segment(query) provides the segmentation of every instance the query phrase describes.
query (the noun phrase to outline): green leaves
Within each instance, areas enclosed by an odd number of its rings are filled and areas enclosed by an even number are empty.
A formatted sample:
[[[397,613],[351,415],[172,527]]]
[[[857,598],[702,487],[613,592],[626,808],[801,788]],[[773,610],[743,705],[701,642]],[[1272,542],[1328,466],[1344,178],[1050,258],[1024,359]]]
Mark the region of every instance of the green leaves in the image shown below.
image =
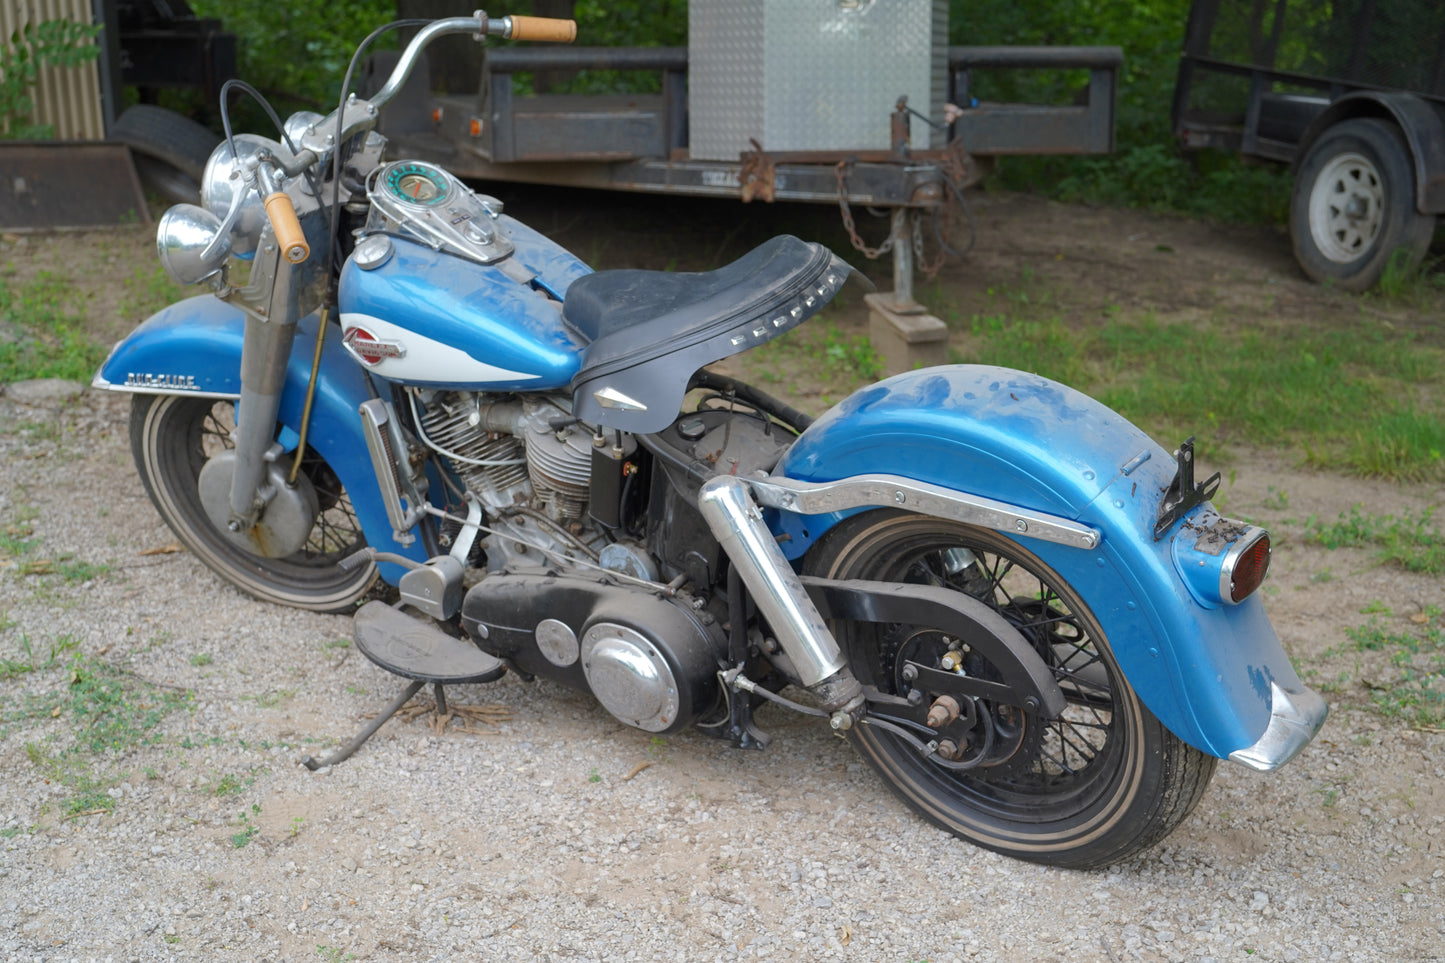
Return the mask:
[[[34,124],[31,120],[34,104],[31,94],[38,78],[39,66],[73,67],[94,60],[99,54],[93,41],[100,31],[100,27],[68,20],[48,20],[28,24],[11,34],[4,45],[0,45],[0,139],[47,139],[54,136],[53,126]]]

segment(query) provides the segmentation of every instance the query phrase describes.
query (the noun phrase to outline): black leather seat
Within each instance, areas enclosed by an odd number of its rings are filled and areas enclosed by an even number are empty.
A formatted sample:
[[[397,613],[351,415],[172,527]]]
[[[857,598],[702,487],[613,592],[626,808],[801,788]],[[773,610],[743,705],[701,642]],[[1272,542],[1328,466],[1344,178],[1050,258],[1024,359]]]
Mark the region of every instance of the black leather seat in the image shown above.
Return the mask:
[[[567,288],[563,308],[564,322],[589,342],[596,342],[632,327],[656,321],[656,330],[671,338],[683,337],[735,316],[739,308],[772,295],[817,258],[817,246],[786,235],[773,238],[730,264],[710,272],[693,273],[635,270],[605,270],[578,278]]]
[[[788,235],[771,239],[729,265],[711,272],[682,273],[630,270],[605,271],[582,277],[570,284],[563,305],[563,321],[587,343],[580,368],[572,381],[575,414],[586,423],[645,434],[663,430],[677,415],[691,375],[704,366],[786,333],[826,304],[849,273],[849,267],[826,248]]]

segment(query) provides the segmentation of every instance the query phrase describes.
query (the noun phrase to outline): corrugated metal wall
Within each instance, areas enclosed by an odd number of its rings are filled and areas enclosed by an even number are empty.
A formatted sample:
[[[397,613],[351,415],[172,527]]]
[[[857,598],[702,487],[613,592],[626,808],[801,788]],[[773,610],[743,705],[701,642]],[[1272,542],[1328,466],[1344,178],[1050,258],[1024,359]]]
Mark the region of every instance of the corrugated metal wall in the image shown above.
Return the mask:
[[[31,95],[36,107],[32,116],[35,123],[53,125],[58,139],[102,139],[105,135],[97,63],[92,61],[75,68],[41,67],[37,86]],[[66,19],[86,23],[92,23],[91,0],[0,0],[0,43],[8,43],[14,32],[29,24],[58,19]]]

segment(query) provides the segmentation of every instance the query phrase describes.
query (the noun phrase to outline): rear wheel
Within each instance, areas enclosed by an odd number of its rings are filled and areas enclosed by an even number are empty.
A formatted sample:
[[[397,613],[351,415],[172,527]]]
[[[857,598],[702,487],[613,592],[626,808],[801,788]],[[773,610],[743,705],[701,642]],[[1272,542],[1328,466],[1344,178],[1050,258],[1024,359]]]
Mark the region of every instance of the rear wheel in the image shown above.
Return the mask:
[[[264,600],[315,611],[330,612],[347,611],[366,592],[376,577],[376,565],[369,564],[344,572],[336,563],[365,546],[365,539],[340,480],[322,458],[309,448],[301,466],[317,492],[320,510],[302,549],[284,558],[268,558],[245,551],[216,530],[206,515],[198,488],[199,473],[213,454],[231,447],[235,408],[231,401],[183,396],[135,395],[129,426],[134,460],[153,504],[184,545],[212,570],[247,593]]]
[[[864,724],[849,733],[856,748],[912,809],[961,838],[1017,858],[1070,868],[1095,868],[1114,863],[1157,842],[1174,829],[1196,806],[1215,770],[1216,760],[1181,742],[1146,709],[1121,674],[1104,633],[1086,604],[1059,575],[1019,544],[992,531],[900,512],[876,511],[851,517],[832,529],[807,558],[808,573],[836,579],[862,579],[938,585],[969,594],[1002,615],[1050,667],[1069,703],[1059,719],[1045,719],[1012,706],[979,703],[964,711],[965,732],[948,734],[970,767],[920,754],[915,746],[891,732]],[[959,644],[927,626],[847,622],[834,625],[841,645],[858,680],[889,694],[906,696],[910,687],[904,661],[945,667],[947,654]],[[989,675],[993,670],[972,655],[964,671]]]

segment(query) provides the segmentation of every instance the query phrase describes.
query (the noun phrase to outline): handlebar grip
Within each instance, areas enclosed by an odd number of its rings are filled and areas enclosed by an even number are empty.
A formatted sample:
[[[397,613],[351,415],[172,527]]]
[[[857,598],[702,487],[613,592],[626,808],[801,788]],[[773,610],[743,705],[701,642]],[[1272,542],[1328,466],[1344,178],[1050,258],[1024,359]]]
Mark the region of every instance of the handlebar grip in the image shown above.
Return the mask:
[[[575,41],[577,34],[577,26],[575,20],[513,15],[509,17],[511,29],[507,39],[530,41],[568,43]]]
[[[277,241],[286,260],[291,263],[296,264],[303,262],[308,258],[310,250],[296,214],[292,201],[284,191],[278,191],[267,196],[264,200],[265,209]]]

